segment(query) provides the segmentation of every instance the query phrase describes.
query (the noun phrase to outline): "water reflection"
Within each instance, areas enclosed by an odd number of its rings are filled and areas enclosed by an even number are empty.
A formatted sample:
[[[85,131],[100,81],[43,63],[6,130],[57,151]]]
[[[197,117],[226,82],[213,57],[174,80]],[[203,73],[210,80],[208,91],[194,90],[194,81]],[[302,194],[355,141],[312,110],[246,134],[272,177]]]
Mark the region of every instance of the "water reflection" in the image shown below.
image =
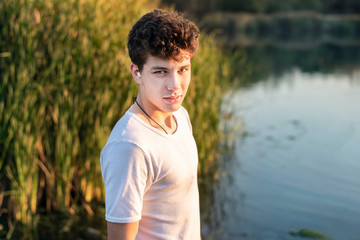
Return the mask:
[[[234,155],[223,159],[218,188],[215,192],[215,200],[222,213],[218,228],[221,233],[215,239],[298,239],[288,232],[305,228],[318,231],[336,239],[360,239],[360,185],[357,180],[360,169],[360,147],[360,91],[359,70],[352,71],[350,74],[342,72],[324,73],[308,73],[294,68],[280,76],[271,75],[264,80],[232,93],[228,104],[224,105],[223,112],[233,112],[235,121],[230,124],[241,124],[243,130],[236,138]]]

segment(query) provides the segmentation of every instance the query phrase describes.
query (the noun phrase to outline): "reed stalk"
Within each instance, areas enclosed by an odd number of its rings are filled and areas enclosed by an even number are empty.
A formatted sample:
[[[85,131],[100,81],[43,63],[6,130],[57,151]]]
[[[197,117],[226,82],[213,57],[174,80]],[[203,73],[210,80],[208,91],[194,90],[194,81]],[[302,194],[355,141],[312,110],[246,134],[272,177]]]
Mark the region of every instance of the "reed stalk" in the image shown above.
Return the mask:
[[[104,187],[100,171],[99,154],[107,139],[113,126],[133,102],[133,98],[137,92],[137,87],[128,69],[130,62],[126,48],[127,34],[134,22],[143,14],[156,7],[159,3],[146,0],[107,0],[36,0],[3,0],[0,4],[0,78],[0,115],[0,179],[5,179],[0,186],[7,194],[2,194],[1,208],[6,208],[8,217],[31,228],[35,226],[38,220],[39,209],[66,211],[73,214],[77,208],[84,208],[91,214],[92,210],[89,206],[94,201],[101,204],[104,200]],[[198,144],[200,161],[199,173],[204,174],[211,169],[217,157],[217,147],[221,139],[217,128],[219,121],[219,106],[229,78],[228,60],[218,48],[212,37],[202,35],[199,53],[193,62],[193,79],[185,103],[192,120],[194,134]]]

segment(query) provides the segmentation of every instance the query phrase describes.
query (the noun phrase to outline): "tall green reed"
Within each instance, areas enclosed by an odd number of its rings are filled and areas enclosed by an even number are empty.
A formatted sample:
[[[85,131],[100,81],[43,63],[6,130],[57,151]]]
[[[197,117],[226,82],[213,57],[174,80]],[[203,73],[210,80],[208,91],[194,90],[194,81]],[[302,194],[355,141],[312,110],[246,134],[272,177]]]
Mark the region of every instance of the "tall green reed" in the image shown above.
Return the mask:
[[[129,62],[126,57],[126,35],[133,21],[143,13],[146,5],[151,5],[146,1],[140,0],[135,4],[130,4],[131,1],[75,0],[61,1],[37,1],[5,0],[0,4],[1,18],[1,90],[1,157],[0,161],[1,177],[10,180],[10,185],[0,187],[13,191],[8,202],[9,214],[14,216],[16,220],[29,225],[40,203],[45,202],[46,210],[71,210],[78,203],[87,203],[95,199],[104,200],[103,187],[98,159],[100,150],[104,144],[113,124],[130,104],[136,90],[127,69]]]
[[[197,142],[200,165],[199,172],[201,177],[213,172],[216,168],[217,160],[219,156],[219,144],[224,140],[223,136],[219,130],[220,116],[220,106],[224,95],[230,84],[230,56],[221,50],[221,47],[217,44],[212,36],[201,35],[199,51],[192,64],[192,80],[184,104],[188,110],[192,121],[194,136]]]
[[[99,154],[116,122],[131,104],[138,89],[128,69],[130,63],[126,48],[127,34],[133,24],[141,15],[157,6],[156,2],[151,3],[147,0],[138,0],[134,2],[130,0],[55,0],[51,1],[5,0],[0,5],[0,71],[1,80],[0,87],[0,108],[2,112],[0,120],[0,178],[7,181],[1,181],[0,189],[4,189],[2,196],[6,198],[1,207],[6,209],[13,222],[18,221],[30,227],[37,224],[39,208],[44,208],[48,211],[58,210],[73,213],[80,207],[84,208],[91,214],[90,202],[104,202],[104,191],[99,162]],[[202,175],[211,170],[217,156],[216,148],[221,140],[217,130],[219,119],[219,106],[229,78],[229,61],[219,49],[211,37],[201,35],[201,46],[198,54],[193,63],[193,79],[185,103],[193,122],[193,131],[199,147],[200,166],[199,170]]]

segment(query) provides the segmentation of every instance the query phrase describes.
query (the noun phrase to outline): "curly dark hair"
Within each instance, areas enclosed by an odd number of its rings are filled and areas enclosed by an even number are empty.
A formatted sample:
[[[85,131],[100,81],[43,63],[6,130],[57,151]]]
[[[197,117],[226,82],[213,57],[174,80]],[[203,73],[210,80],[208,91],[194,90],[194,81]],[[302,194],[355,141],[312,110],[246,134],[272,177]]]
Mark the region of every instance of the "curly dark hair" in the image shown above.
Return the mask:
[[[181,13],[175,12],[168,13],[161,10],[156,9],[153,11],[146,14],[137,21],[129,32],[127,44],[130,58],[134,64],[138,66],[140,71],[141,71],[146,61],[149,54],[153,56],[162,58],[163,59],[172,59],[180,62],[182,55],[180,54],[183,50],[190,55],[190,59],[194,57],[198,48],[199,42],[199,35],[200,35],[198,27],[191,21],[182,17]]]

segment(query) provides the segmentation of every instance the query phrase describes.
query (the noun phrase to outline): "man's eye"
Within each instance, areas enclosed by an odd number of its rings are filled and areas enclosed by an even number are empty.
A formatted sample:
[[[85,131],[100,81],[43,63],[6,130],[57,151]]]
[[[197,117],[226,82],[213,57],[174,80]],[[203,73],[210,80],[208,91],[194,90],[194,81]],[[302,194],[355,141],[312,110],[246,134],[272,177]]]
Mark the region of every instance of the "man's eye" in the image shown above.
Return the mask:
[[[158,74],[163,74],[167,73],[163,70],[158,70],[160,71],[156,71],[153,73]]]
[[[183,68],[178,71],[181,73],[183,73],[187,71],[188,69],[187,68]]]

